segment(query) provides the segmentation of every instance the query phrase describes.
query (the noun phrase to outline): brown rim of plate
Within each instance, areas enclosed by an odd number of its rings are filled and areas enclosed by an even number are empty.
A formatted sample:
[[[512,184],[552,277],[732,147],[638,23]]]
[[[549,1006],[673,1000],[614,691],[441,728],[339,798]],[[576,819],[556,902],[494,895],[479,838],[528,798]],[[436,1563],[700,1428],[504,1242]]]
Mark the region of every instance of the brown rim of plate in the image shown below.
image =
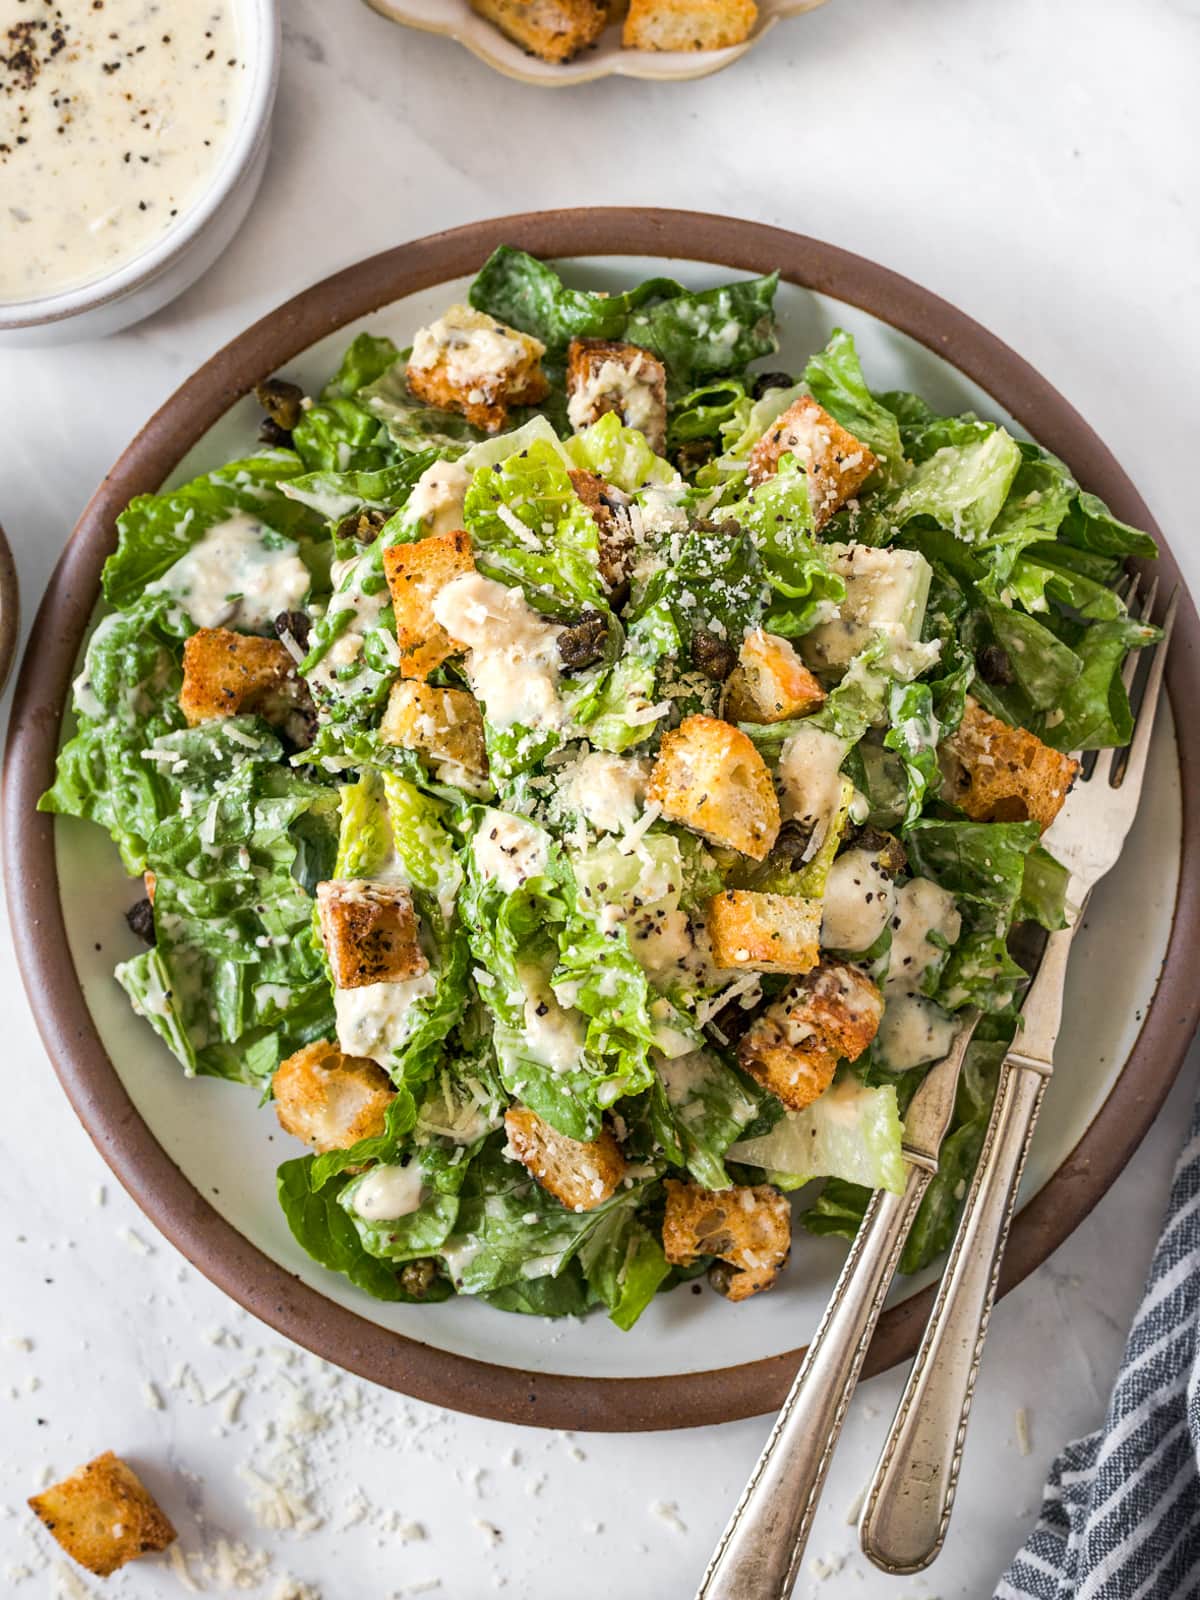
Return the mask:
[[[0,694],[5,689],[11,669],[20,632],[20,596],[18,576],[10,545],[2,527],[0,527]]]
[[[16,690],[4,770],[6,884],[22,976],[45,1046],[76,1112],[116,1176],[155,1224],[197,1268],[257,1317],[306,1348],[358,1375],[425,1401],[504,1421],[581,1430],[661,1429],[720,1422],[777,1409],[803,1356],[802,1349],[714,1371],[629,1379],[528,1372],[452,1354],[388,1330],[324,1297],[253,1246],[203,1198],[160,1146],[130,1099],[98,1035],[71,959],[56,872],[53,819],[34,810],[50,782],[74,664],[97,599],[101,567],[115,544],[115,517],[133,495],[157,490],[183,457],[236,400],[323,337],[405,295],[475,272],[494,247],[509,242],[544,258],[635,255],[687,259],[757,274],[779,268],[784,279],[863,309],[920,342],[974,380],[1124,519],[1159,536],[1146,506],[1114,457],[1069,403],[1012,350],[942,299],[871,261],[816,240],[764,225],[680,210],[601,208],[532,213],[480,222],[401,245],[332,276],[267,315],[209,360],[152,417],[98,488],[61,556],[38,613]],[[1002,1294],[1022,1280],[1066,1238],[1122,1171],[1168,1093],[1200,1016],[1192,955],[1200,939],[1200,878],[1182,871],[1161,979],[1122,1075],[1080,1142],[1014,1221],[1000,1282]],[[932,1286],[884,1312],[868,1356],[866,1373],[878,1372],[912,1355],[932,1303]],[[1193,603],[1185,599],[1166,673],[1174,706],[1200,704],[1200,632]],[[1184,861],[1200,836],[1200,741],[1180,738]],[[1166,548],[1157,564],[1167,590],[1181,578]]]

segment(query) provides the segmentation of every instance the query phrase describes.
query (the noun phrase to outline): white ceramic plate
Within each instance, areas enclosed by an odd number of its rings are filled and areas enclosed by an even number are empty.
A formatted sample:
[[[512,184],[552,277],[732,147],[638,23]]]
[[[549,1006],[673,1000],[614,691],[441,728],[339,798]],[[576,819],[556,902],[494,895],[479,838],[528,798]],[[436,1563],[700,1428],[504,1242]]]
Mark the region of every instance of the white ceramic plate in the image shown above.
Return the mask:
[[[141,890],[125,877],[108,839],[91,824],[61,819],[57,825],[58,866],[71,950],[94,1021],[130,1097],[160,1143],[205,1198],[262,1252],[315,1289],[373,1322],[444,1350],[525,1371],[615,1378],[672,1375],[741,1364],[794,1351],[814,1330],[843,1257],[844,1244],[797,1232],[792,1259],[775,1292],[737,1306],[684,1288],[658,1299],[630,1334],[621,1334],[601,1315],[556,1323],[506,1314],[461,1298],[431,1307],[380,1305],[314,1264],[293,1241],[274,1197],[274,1167],[301,1148],[280,1132],[273,1112],[244,1087],[208,1080],[185,1081],[174,1060],[135,1016],[112,976],[113,964],[138,949],[121,916]],[[1170,931],[1180,866],[1181,802],[1173,722],[1160,718],[1142,811],[1120,864],[1096,893],[1073,957],[1063,1040],[1022,1191],[1026,1199],[1042,1187],[1074,1147],[1103,1103],[1131,1048],[1154,991]],[[784,337],[779,365],[797,370],[837,325],[851,329],[873,388],[915,388],[939,411],[972,409],[1011,423],[982,390],[925,347],[862,310],[784,282],[777,300]],[[467,278],[415,294],[324,339],[287,367],[287,374],[316,389],[329,375],[352,334],[365,327],[407,344],[414,329],[466,294]],[[722,269],[680,259],[610,257],[573,262],[569,275],[578,283],[614,289],[665,272],[697,288],[729,275]],[[251,400],[236,404],[179,466],[171,481],[181,481],[250,448],[259,412]],[[892,1301],[912,1295],[931,1276],[898,1283]]]
[[[778,22],[818,8],[826,0],[759,0],[759,18],[751,35],[744,43],[723,50],[690,52],[659,52],[622,49],[620,22],[611,23],[594,46],[567,64],[546,63],[522,50],[489,21],[472,10],[467,0],[366,0],[376,11],[402,24],[457,40],[486,64],[514,79],[541,87],[563,87],[613,75],[656,81],[688,80],[706,76],[732,64],[762,40]]]

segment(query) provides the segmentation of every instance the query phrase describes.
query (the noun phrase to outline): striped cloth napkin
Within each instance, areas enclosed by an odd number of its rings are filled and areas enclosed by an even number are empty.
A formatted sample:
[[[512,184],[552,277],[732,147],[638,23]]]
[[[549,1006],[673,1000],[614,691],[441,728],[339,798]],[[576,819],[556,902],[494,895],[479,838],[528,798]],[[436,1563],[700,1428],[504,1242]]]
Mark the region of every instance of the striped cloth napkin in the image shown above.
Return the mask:
[[[1163,1230],[1102,1428],[1067,1446],[1052,1467],[1036,1527],[995,1590],[995,1600],[1179,1600],[1200,1595],[1200,1103],[1175,1172]]]

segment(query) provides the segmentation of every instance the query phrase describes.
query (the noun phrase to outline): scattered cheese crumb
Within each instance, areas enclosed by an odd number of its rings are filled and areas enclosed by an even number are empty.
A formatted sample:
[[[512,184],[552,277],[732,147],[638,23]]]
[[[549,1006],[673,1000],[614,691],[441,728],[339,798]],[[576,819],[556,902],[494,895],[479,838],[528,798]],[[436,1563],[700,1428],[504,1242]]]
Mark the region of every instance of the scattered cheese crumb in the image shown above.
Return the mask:
[[[1017,1408],[1015,1415],[1015,1424],[1017,1445],[1019,1452],[1022,1456],[1028,1456],[1031,1452],[1031,1438],[1027,1408],[1023,1407]]]
[[[147,1380],[143,1385],[143,1397],[147,1409],[158,1411],[165,1409],[165,1402],[160,1391],[154,1382]]]
[[[494,1525],[476,1517],[472,1522],[473,1527],[480,1533],[489,1548],[496,1548],[503,1540],[503,1532]]]
[[[677,1502],[670,1502],[657,1501],[652,1503],[651,1509],[654,1515],[676,1531],[682,1534],[687,1532],[687,1527],[680,1517]]]
[[[153,1247],[144,1239],[132,1229],[127,1227],[119,1230],[118,1235],[134,1253],[146,1256],[153,1254]]]

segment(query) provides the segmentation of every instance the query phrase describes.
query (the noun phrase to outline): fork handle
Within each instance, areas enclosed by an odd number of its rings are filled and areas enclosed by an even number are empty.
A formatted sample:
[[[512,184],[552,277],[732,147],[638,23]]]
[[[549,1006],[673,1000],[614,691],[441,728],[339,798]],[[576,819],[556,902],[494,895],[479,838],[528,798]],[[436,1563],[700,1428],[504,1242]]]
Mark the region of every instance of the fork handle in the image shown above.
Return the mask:
[[[971,1404],[1017,1191],[1048,1078],[1047,1068],[1025,1065],[1011,1054],[1003,1066],[985,1142],[935,1304],[866,1498],[860,1524],[861,1547],[874,1565],[891,1574],[911,1573],[927,1567],[941,1551],[952,1510]]]
[[[784,1600],[791,1594],[825,1478],[868,1347],[902,1249],[933,1173],[909,1162],[905,1190],[900,1196],[880,1189],[872,1197],[824,1315],[774,1427],[700,1585],[696,1600]]]

